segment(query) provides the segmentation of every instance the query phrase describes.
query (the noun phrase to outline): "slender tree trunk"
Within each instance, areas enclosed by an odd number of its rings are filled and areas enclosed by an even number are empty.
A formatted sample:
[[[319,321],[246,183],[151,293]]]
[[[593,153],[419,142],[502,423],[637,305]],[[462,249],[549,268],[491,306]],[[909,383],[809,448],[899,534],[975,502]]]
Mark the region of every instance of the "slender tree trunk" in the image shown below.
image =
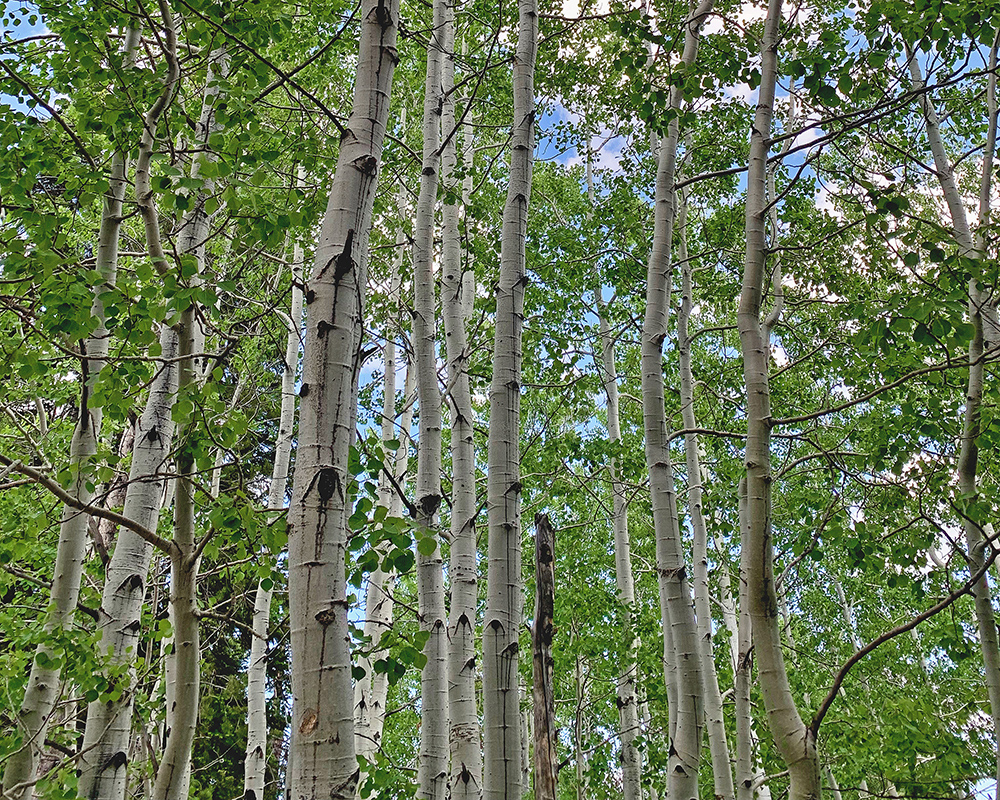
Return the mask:
[[[408,448],[407,438],[412,420],[412,404],[406,404],[400,434],[396,436],[396,373],[397,365],[395,333],[390,322],[386,331],[383,349],[383,400],[381,434],[383,442],[398,439],[400,444],[391,476],[381,475],[378,489],[379,505],[387,509],[387,516],[399,518],[402,513],[402,500],[395,488],[404,486]],[[387,687],[384,673],[375,674],[372,665],[383,651],[373,650],[371,654],[359,656],[358,665],[365,673],[355,684],[355,734],[357,755],[371,763],[379,746],[385,710],[385,692],[377,699],[375,686]],[[392,574],[379,567],[369,575],[366,592],[364,631],[373,648],[392,626],[393,604],[391,594]],[[400,183],[397,194],[399,221],[395,242],[396,249],[390,277],[389,303],[398,311],[401,293],[401,275],[406,237],[403,225],[406,213],[404,186]],[[404,403],[412,391],[413,371],[407,368]],[[405,106],[401,114],[402,124],[405,128]]]
[[[586,689],[587,677],[584,673],[582,656],[578,653],[575,658],[574,671],[575,706],[573,735],[575,778],[575,792],[576,800],[585,800],[587,787],[587,761],[583,746],[584,728],[584,708],[586,701]]]
[[[396,486],[405,486],[409,462],[409,446],[415,402],[415,371],[407,358],[403,395],[404,405],[399,424],[400,447],[397,452],[394,470]],[[385,720],[388,689],[388,673],[379,673],[372,676],[367,729],[369,733],[366,746],[372,754],[380,744]],[[366,622],[371,622],[373,626],[370,634],[376,642],[384,631],[391,629],[393,617],[393,598],[391,594],[395,576],[391,573],[384,573],[374,590],[373,601],[376,605],[373,615],[367,618]],[[389,515],[399,518],[403,513],[403,499],[393,487]]]
[[[534,621],[532,629],[534,731],[534,800],[556,800],[557,764],[555,714],[552,649],[554,632],[554,599],[555,589],[554,566],[555,532],[546,515],[540,514],[535,517],[536,540],[535,553],[535,575],[536,587]]]
[[[525,276],[525,248],[534,146],[534,77],[538,32],[537,0],[519,0],[519,29],[513,68],[514,106],[509,187],[503,215],[499,280],[496,295],[495,339],[490,400],[488,455],[488,580],[484,635],[484,792],[487,800],[520,800],[522,787],[519,765],[520,735],[518,700],[518,650],[523,604],[521,579],[519,437],[521,354]]]
[[[979,235],[973,236],[951,164],[941,137],[937,114],[929,94],[922,94],[927,135],[939,182],[949,209],[961,254],[977,261],[984,258],[982,232],[989,223],[993,157],[996,145],[997,127],[996,71],[997,45],[995,41],[991,53],[987,102],[989,111],[988,132],[980,180]],[[978,492],[978,439],[982,432],[982,408],[984,384],[984,357],[987,341],[995,345],[999,337],[994,324],[995,312],[984,292],[980,292],[975,275],[969,282],[969,314],[974,332],[969,347],[969,375],[957,473],[959,490],[966,502],[974,502]],[[1000,792],[1000,646],[988,579],[984,573],[973,589],[974,605],[993,724],[996,756],[995,789]],[[963,515],[963,527],[968,553],[968,568],[972,574],[982,570],[987,544],[982,521],[970,512]],[[910,54],[909,63],[914,91],[924,89],[924,83],[916,57]]]
[[[110,554],[113,550],[117,528],[113,522],[103,518],[97,521],[96,532],[94,528],[95,520],[91,519],[91,532],[98,553],[106,569],[110,562]],[[126,475],[118,473],[107,488],[104,503],[105,507],[112,509],[123,507],[128,487],[128,481]],[[117,448],[117,454],[120,460],[124,459],[132,454],[135,442],[135,424],[130,422],[123,432]]]
[[[153,381],[144,411],[137,428],[123,515],[150,529],[156,529],[166,481],[162,471],[171,451],[174,429],[171,407],[179,385],[180,338],[176,329],[164,326],[160,333],[160,347],[163,366]],[[113,664],[132,664],[139,639],[140,622],[152,547],[129,529],[120,532],[108,572],[101,604],[101,645],[110,653]],[[82,797],[121,800],[125,794],[133,702],[132,689],[126,686],[118,701],[93,701],[88,710],[79,791]],[[176,52],[176,34],[168,2],[159,3],[165,29],[164,47],[168,68],[164,91],[145,117],[135,176],[136,196],[146,234],[146,246],[154,266],[162,275],[168,268],[160,236],[160,224],[150,184],[150,163],[159,119],[172,98],[180,73]],[[178,239],[178,253],[194,255],[200,265],[208,226],[203,204],[213,182],[205,182],[192,213],[187,216]],[[212,127],[212,112],[219,88],[212,83],[213,70],[225,70],[225,57],[219,51],[212,56],[199,126],[200,141],[207,141]],[[183,596],[189,576],[177,581],[179,605],[188,602]],[[197,158],[192,166],[192,175],[198,177],[201,163]],[[193,348],[188,344],[188,361],[193,362]],[[190,633],[189,620],[182,620],[182,626]],[[186,781],[187,767],[182,770],[181,785]],[[182,665],[190,672],[190,659]],[[133,684],[134,676],[129,672],[128,682]],[[195,327],[192,318],[187,328]]]
[[[646,305],[641,350],[643,409],[646,459],[650,477],[662,624],[664,629],[664,657],[669,694],[671,661],[677,675],[674,701],[671,705],[672,727],[668,773],[670,800],[695,800],[698,796],[698,774],[704,716],[700,650],[677,515],[676,496],[665,409],[662,356],[668,321],[671,278],[671,249],[674,219],[674,184],[679,125],[676,114],[682,109],[682,94],[676,86],[670,94],[670,107],[674,113],[660,147],[655,196],[653,244],[648,263]],[[682,64],[692,66],[697,55],[700,27],[713,5],[712,0],[703,0],[686,21]]]
[[[747,531],[742,563],[745,570],[754,647],[759,666],[759,677],[770,727],[776,746],[790,773],[789,800],[813,800],[821,795],[821,782],[815,732],[804,724],[791,694],[781,649],[778,610],[773,571],[773,548],[771,536],[770,395],[768,376],[770,349],[760,318],[765,281],[765,230],[768,141],[771,133],[777,66],[778,32],[782,14],[781,0],[770,0],[762,45],[761,83],[751,137],[746,215],[746,259],[738,317],[747,395],[748,438],[746,446],[747,486]]]
[[[442,95],[441,84],[446,8],[445,0],[433,0],[433,27],[427,53],[423,122],[423,159],[413,238],[413,269],[414,301],[413,329],[419,405],[419,424],[416,486],[417,530],[417,580],[420,627],[429,637],[423,651],[427,661],[421,673],[421,718],[418,763],[418,797],[422,800],[444,800],[447,793],[449,772],[448,761],[449,747],[447,661],[447,630],[443,580],[443,560],[437,535],[438,513],[441,501],[441,401],[437,372],[437,310],[433,264],[436,201],[439,182],[439,151]]]
[[[88,505],[94,498],[90,470],[96,453],[103,413],[101,407],[91,407],[90,394],[108,355],[109,338],[101,295],[115,286],[125,181],[126,155],[119,150],[112,157],[108,191],[105,198],[98,238],[96,268],[102,278],[93,291],[92,314],[97,321],[94,333],[85,341],[82,355],[80,413],[70,444],[69,463],[77,475],[70,492]],[[21,746],[7,761],[3,776],[3,792],[15,800],[30,795],[29,784],[35,777],[50,721],[60,694],[61,658],[51,647],[41,643],[37,649],[16,724],[22,735]],[[48,637],[71,629],[78,601],[91,517],[65,505],[62,512],[50,601],[43,624]],[[139,38],[139,30],[129,29],[125,34],[125,64],[133,63]]]
[[[195,430],[191,422],[182,422],[179,434],[181,445],[175,460],[177,472],[174,508],[174,534],[171,546],[170,609],[174,649],[168,656],[167,709],[167,735],[153,790],[153,800],[187,800],[190,778],[192,746],[195,734],[200,696],[200,636],[197,606],[197,581],[200,558],[195,526],[195,464],[193,442],[184,440]],[[204,351],[205,336],[197,319],[197,303],[193,299],[181,313],[177,327],[178,347],[178,398],[192,397],[203,374],[200,354]],[[178,234],[178,248],[184,273],[184,255],[194,255],[196,266],[187,282],[192,286],[200,282],[209,223],[205,203],[214,186],[214,180],[203,178],[203,185]],[[208,148],[209,137],[214,129],[214,108],[220,92],[218,81],[228,75],[228,57],[224,49],[216,49],[210,57],[196,139],[203,152],[192,161],[191,178],[202,178],[202,165],[213,158]]]
[[[259,580],[256,591],[252,622],[253,636],[251,642],[247,681],[248,729],[245,763],[244,800],[263,800],[264,794],[267,737],[266,690],[267,647],[273,584],[269,577]],[[291,303],[287,323],[288,327],[283,369],[278,431],[268,497],[268,508],[273,511],[282,511],[284,505],[292,445],[296,402],[295,386],[299,357],[303,299],[301,288],[304,270],[304,257],[302,245],[297,241],[293,246]]]
[[[445,335],[451,429],[452,484],[450,573],[451,601],[449,621],[449,703],[451,772],[450,783],[452,800],[478,800],[482,791],[482,755],[476,697],[476,634],[478,583],[475,521],[477,508],[474,438],[474,415],[470,386],[466,325],[475,290],[474,273],[471,268],[463,275],[459,220],[460,207],[467,206],[468,198],[463,196],[461,205],[458,196],[462,188],[457,171],[457,138],[454,92],[454,5],[446,1],[444,27],[444,59],[442,75],[442,132],[445,139],[442,152],[442,170],[445,192],[442,227],[441,298]],[[467,152],[471,133],[467,133],[462,143]]]
[[[309,310],[303,361],[298,445],[289,518],[289,593],[291,626],[293,706],[290,789],[292,800],[353,800],[358,774],[354,743],[354,723],[345,575],[348,459],[353,434],[360,365],[368,244],[377,175],[388,116],[392,77],[397,58],[395,46],[398,22],[398,1],[363,0],[354,106],[341,140],[338,162],[316,252],[315,265],[305,297]]]
[[[165,361],[153,380],[142,416],[138,421],[123,515],[149,529],[155,529],[160,510],[167,463],[175,430],[170,410],[177,390],[177,335],[174,329],[164,325],[159,340],[162,357]],[[113,554],[108,569],[99,613],[100,647],[111,656],[112,665],[130,665],[134,660],[139,642],[139,624],[153,547],[130,529],[122,528],[118,533]],[[129,672],[118,700],[96,700],[89,705],[81,758],[79,792],[81,797],[104,800],[120,800],[125,796],[129,745],[132,723],[134,673]]]
[[[824,773],[827,779],[833,800],[843,800],[843,797],[831,767],[828,764],[824,769]]]
[[[702,672],[708,733],[716,798],[733,800],[735,793],[729,749],[724,722],[722,700],[715,663],[712,638],[712,622],[708,567],[708,536],[702,501],[703,488],[698,436],[693,433],[685,434],[685,455],[688,480],[688,506],[693,531],[694,591],[699,641],[701,645]],[[679,257],[682,276],[682,298],[677,320],[682,420],[686,429],[697,428],[694,407],[694,382],[691,361],[691,341],[688,330],[693,300],[693,267],[687,250],[687,194],[682,191],[678,199]]]
[[[612,523],[615,555],[616,583],[621,611],[622,631],[628,642],[627,658],[618,677],[617,692],[624,800],[642,800],[642,759],[635,742],[640,732],[640,724],[636,688],[638,677],[637,653],[639,644],[632,625],[632,614],[635,601],[634,578],[632,573],[626,490],[619,476],[617,459],[613,457],[607,462],[612,486],[613,514]],[[598,312],[601,358],[596,360],[601,366],[601,376],[607,404],[607,420],[608,440],[613,446],[621,443],[619,407],[618,377],[613,339],[602,294],[601,278],[595,269],[594,278],[595,304]],[[586,169],[588,193],[588,220],[592,217],[594,194],[592,156],[588,143]]]

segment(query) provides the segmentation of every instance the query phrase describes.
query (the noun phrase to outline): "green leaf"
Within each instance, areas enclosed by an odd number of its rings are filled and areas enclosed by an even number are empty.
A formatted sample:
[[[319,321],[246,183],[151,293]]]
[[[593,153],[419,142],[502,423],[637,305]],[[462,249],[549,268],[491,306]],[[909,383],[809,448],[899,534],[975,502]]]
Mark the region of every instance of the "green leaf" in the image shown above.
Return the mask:
[[[417,543],[417,548],[420,554],[425,556],[429,556],[433,554],[438,546],[434,536],[430,535],[419,539]]]

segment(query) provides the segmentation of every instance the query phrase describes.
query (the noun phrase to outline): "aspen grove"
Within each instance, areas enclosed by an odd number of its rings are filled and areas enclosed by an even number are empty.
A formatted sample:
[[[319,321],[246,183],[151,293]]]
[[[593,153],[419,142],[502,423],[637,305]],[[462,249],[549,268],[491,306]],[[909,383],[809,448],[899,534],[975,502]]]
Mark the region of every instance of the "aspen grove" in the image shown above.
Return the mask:
[[[1000,787],[1000,312],[997,136],[1000,5],[992,0],[515,0],[7,0],[0,12],[0,800],[396,800],[864,800],[997,798]]]

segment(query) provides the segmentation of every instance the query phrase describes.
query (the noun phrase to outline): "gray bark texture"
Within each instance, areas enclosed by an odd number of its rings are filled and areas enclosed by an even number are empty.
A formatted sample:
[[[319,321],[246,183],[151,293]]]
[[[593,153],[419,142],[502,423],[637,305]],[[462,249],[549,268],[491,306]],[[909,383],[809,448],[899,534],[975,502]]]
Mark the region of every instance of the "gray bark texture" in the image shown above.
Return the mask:
[[[545,514],[535,516],[535,602],[532,635],[534,736],[534,780],[533,787],[535,800],[556,800],[556,787],[558,760],[556,749],[555,707],[553,675],[553,656],[555,583],[554,566],[555,532]]]

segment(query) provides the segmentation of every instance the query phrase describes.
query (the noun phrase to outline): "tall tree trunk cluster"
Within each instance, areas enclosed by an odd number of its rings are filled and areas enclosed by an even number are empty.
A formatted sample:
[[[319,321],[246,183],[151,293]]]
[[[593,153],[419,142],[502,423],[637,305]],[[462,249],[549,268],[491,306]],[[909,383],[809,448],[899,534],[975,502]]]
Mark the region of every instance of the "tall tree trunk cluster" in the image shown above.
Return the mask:
[[[534,0],[517,0],[517,29],[500,27],[493,42],[510,64],[511,114],[500,127],[477,93],[496,62],[455,40],[481,23],[450,0],[435,0],[415,27],[398,0],[363,0],[348,24],[357,26],[353,93],[346,119],[301,82],[343,31],[287,70],[269,61],[269,43],[241,33],[239,13],[217,23],[208,11],[161,1],[127,12],[119,53],[104,66],[112,90],[128,93],[130,73],[143,73],[135,148],[106,131],[104,168],[75,134],[76,117],[36,95],[49,130],[68,137],[106,178],[94,257],[79,258],[90,311],[86,336],[53,338],[53,349],[80,367],[59,377],[78,386],[63,470],[50,468],[46,403],[35,398],[41,444],[23,432],[36,464],[0,455],[0,490],[37,483],[60,505],[52,574],[43,581],[0,560],[6,572],[38,585],[47,598],[17,707],[3,713],[2,800],[26,800],[57,767],[76,778],[69,791],[89,800],[184,800],[206,790],[196,765],[211,693],[203,694],[202,663],[234,643],[203,631],[210,618],[244,635],[246,747],[241,746],[243,800],[353,800],[387,793],[385,773],[400,772],[420,800],[553,800],[562,795],[700,800],[708,774],[716,800],[767,800],[786,791],[790,800],[870,795],[870,763],[849,764],[819,730],[850,671],[877,647],[910,632],[922,679],[937,692],[946,661],[965,644],[958,608],[974,618],[1000,787],[1000,646],[988,572],[999,551],[993,526],[995,364],[1000,346],[991,216],[998,117],[996,34],[979,81],[987,113],[975,221],[962,194],[962,165],[923,72],[934,65],[909,41],[900,45],[910,94],[933,165],[924,166],[947,208],[950,230],[913,215],[913,225],[955,239],[969,338],[956,358],[948,332],[932,334],[946,359],[914,358],[915,370],[864,395],[850,370],[797,392],[824,410],[779,418],[778,409],[797,405],[784,375],[862,324],[851,317],[805,356],[799,313],[821,295],[819,278],[799,279],[778,215],[798,180],[777,191],[784,162],[799,152],[799,92],[782,67],[782,46],[797,24],[778,0],[769,0],[761,25],[745,166],[704,170],[697,93],[720,52],[701,43],[715,0],[692,0],[675,23],[678,53],[660,38],[670,18],[647,6],[640,58],[662,118],[648,130],[655,171],[648,237],[638,236],[647,271],[638,298],[618,292],[621,212],[613,181],[602,185],[589,139],[581,173],[538,165],[536,79],[553,15]],[[823,560],[827,523],[843,509],[862,555],[910,526],[932,525],[931,567],[883,559],[880,566],[935,589],[869,643],[842,563],[808,565],[834,589],[850,647],[842,666],[833,654],[810,675],[810,654],[792,620],[818,586],[789,587],[792,567]],[[927,504],[914,476],[932,457],[916,451],[891,483],[920,514],[874,545],[863,531],[874,504],[838,495],[851,480],[881,485],[885,468],[844,466],[867,444],[853,429],[835,444],[820,420],[841,413],[860,431],[883,396],[940,372],[964,385],[935,469],[944,495]],[[315,153],[283,172],[290,208],[236,207],[281,152],[244,153],[277,131],[256,118],[282,91],[339,134],[336,162],[318,231],[305,235],[297,204],[315,183]],[[607,517],[593,582],[610,588],[607,604],[560,633],[561,614],[596,586],[560,585],[556,564],[590,559],[585,535]],[[742,241],[714,245],[698,183],[736,174],[744,196]],[[130,429],[108,434],[108,368],[132,360],[153,365],[144,386],[125,389],[144,404]],[[533,239],[555,222],[528,216],[533,192],[570,195],[589,233],[573,245]],[[528,287],[534,276],[568,294],[560,310],[592,296],[581,363],[551,308],[534,309]],[[782,483],[798,466],[822,462],[806,494],[836,493],[807,548],[786,529],[809,527],[811,509],[788,511]],[[219,254],[281,262],[261,292],[289,291],[268,306],[216,272]],[[282,323],[263,372],[276,386],[268,400],[253,396],[256,376],[238,374],[241,337],[264,349],[271,311]],[[419,149],[406,143],[410,65],[397,71],[403,40],[425,54]],[[474,181],[477,140],[509,122],[509,139],[489,159],[507,154],[506,182]],[[64,663],[80,635],[78,610],[94,619],[96,691]],[[521,408],[533,382],[537,362],[564,362],[556,409]],[[735,388],[706,387],[727,409],[717,414],[701,400],[699,355],[740,366]],[[228,448],[241,406],[276,406],[242,454]],[[141,349],[115,326],[162,288],[164,293]],[[561,482],[588,462],[588,520],[562,529],[562,516],[581,516]],[[473,187],[506,190],[497,232],[486,240]],[[526,612],[522,513],[535,511],[534,607]],[[601,456],[536,455],[600,427]],[[953,625],[932,659],[915,626],[950,609]],[[699,302],[732,288],[709,285],[723,273],[740,273],[739,291],[716,303],[713,322],[698,330]],[[361,385],[380,356],[381,405],[371,422]],[[953,715],[965,740],[985,722],[965,700]],[[218,575],[250,564],[246,591],[217,590]],[[287,624],[291,698],[268,679],[283,656]],[[571,398],[579,382],[600,409],[582,422]],[[936,519],[949,513],[961,523],[950,563],[936,549],[959,528]],[[561,268],[587,261],[586,276],[565,290]],[[609,628],[602,653],[588,652],[589,626]],[[884,330],[907,330],[920,310],[891,318]],[[399,676],[400,656],[420,664],[419,680]],[[128,481],[104,467],[119,446]],[[273,729],[268,707],[291,714],[287,730]],[[250,74],[260,86],[251,103],[236,84]],[[634,465],[628,442],[641,434],[645,465]],[[898,770],[882,780],[888,797],[908,778]],[[217,323],[225,303],[241,322],[230,331]],[[420,181],[409,186],[399,153],[410,156]],[[230,377],[235,387],[228,411],[216,396]],[[587,715],[609,696],[607,716],[593,725]],[[228,555],[201,571],[223,536]],[[206,32],[202,45],[181,42],[188,27]],[[268,541],[287,523],[287,554]],[[250,138],[221,135],[237,117]],[[784,101],[790,109],[781,136],[773,119]],[[370,296],[388,308],[386,320],[372,319]],[[525,420],[548,417],[525,444]],[[605,775],[590,767],[602,752],[611,753]],[[956,793],[982,775],[948,779]],[[412,759],[398,763],[403,739],[412,743]],[[142,268],[119,268],[123,257],[142,258]],[[700,347],[702,334],[720,335],[722,344]],[[475,267],[496,272],[477,286]],[[376,430],[385,446],[368,452]]]

